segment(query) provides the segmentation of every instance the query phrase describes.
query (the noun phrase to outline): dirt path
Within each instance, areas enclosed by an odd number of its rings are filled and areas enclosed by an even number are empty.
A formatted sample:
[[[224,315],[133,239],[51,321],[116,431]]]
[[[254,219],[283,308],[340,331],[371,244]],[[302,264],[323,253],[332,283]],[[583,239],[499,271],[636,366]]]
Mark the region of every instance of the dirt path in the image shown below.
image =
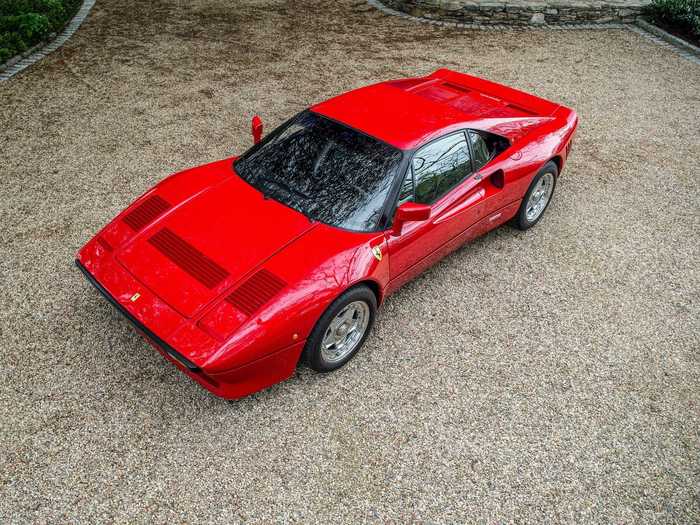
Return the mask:
[[[694,522],[700,518],[697,494],[700,450],[699,283],[700,212],[697,171],[700,160],[700,68],[628,31],[458,31],[417,24],[386,16],[360,1],[214,1],[98,1],[89,18],[65,48],[0,86],[0,280],[0,331],[0,521],[164,521],[217,522],[498,521]],[[427,73],[444,65],[534,92],[578,109],[582,121],[573,154],[545,220],[526,234],[504,227],[458,252],[387,302],[376,330],[361,354],[339,373],[321,376],[302,369],[297,378],[235,404],[214,399],[165,362],[84,281],[71,264],[76,248],[136,196],[168,173],[243,151],[249,144],[249,119],[257,111],[270,128],[315,101],[373,81]]]

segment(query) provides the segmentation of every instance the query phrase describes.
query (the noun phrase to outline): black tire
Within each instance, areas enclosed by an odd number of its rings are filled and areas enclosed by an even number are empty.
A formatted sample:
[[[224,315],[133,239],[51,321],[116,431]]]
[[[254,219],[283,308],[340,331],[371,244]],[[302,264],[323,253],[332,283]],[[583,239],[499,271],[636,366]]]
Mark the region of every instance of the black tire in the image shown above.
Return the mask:
[[[343,366],[360,350],[372,328],[376,317],[377,301],[375,294],[365,285],[359,285],[348,290],[334,300],[319,319],[306,342],[302,357],[305,362],[314,370],[318,372],[330,372]],[[344,308],[356,301],[363,301],[369,309],[369,321],[359,341],[350,353],[346,355],[339,361],[331,362],[324,358],[322,350],[322,342],[331,323]]]
[[[523,199],[517,214],[513,222],[514,226],[521,230],[526,230],[534,226],[542,218],[554,195],[558,173],[558,168],[555,162],[551,161],[542,167],[538,173],[533,179]],[[553,175],[552,186],[550,194],[544,207],[534,219],[528,221],[527,214],[527,204],[532,194],[540,181],[547,174]]]

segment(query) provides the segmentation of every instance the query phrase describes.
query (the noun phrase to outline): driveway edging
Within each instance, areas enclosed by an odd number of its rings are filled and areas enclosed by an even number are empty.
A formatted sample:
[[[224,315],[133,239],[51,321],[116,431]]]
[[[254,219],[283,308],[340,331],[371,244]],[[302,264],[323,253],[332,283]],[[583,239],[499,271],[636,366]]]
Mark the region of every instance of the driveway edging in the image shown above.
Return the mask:
[[[394,9],[387,6],[379,0],[366,0],[369,5],[389,15],[396,16],[418,22],[447,27],[486,30],[503,30],[505,29],[518,31],[531,30],[551,29],[558,30],[593,29],[622,29],[627,28],[629,24],[620,22],[589,23],[551,24],[544,23],[540,24],[523,25],[466,23],[427,18],[411,15],[405,12]]]
[[[700,58],[700,48],[668,32],[657,26],[642,19],[637,19],[636,24],[648,33],[650,33],[661,39],[693,56]]]
[[[369,5],[388,15],[401,17],[412,21],[446,27],[483,30],[489,31],[502,30],[524,31],[529,30],[563,30],[596,29],[600,30],[615,29],[624,29],[634,32],[655,43],[672,50],[681,56],[700,66],[700,56],[689,50],[687,46],[695,47],[681,40],[686,45],[681,45],[677,42],[678,38],[639,19],[634,24],[622,23],[541,24],[537,25],[509,25],[499,24],[489,25],[452,22],[420,17],[390,8],[378,0],[366,0]],[[667,38],[659,33],[664,33],[672,38]]]
[[[487,25],[499,24],[510,25],[573,24],[586,23],[631,23],[642,14],[643,9],[651,0],[577,0],[573,2],[569,0],[397,0],[380,0],[385,6],[421,17],[461,23],[471,23]]]
[[[79,10],[63,30],[56,38],[48,42],[32,53],[11,65],[4,70],[0,72],[0,82],[7,80],[18,73],[44,58],[49,54],[62,46],[76,31],[81,25],[91,10],[96,0],[84,0]]]

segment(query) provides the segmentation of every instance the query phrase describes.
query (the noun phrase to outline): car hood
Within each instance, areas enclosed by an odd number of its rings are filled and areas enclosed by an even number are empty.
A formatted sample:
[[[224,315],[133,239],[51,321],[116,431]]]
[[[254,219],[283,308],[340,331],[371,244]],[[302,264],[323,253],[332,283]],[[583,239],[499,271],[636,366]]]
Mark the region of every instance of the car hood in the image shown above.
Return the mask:
[[[306,233],[314,225],[306,216],[271,199],[265,199],[262,194],[237,176],[233,175],[183,201],[153,222],[126,244],[117,256],[117,260],[138,280],[182,315],[189,318],[196,316],[200,310],[288,244]]]

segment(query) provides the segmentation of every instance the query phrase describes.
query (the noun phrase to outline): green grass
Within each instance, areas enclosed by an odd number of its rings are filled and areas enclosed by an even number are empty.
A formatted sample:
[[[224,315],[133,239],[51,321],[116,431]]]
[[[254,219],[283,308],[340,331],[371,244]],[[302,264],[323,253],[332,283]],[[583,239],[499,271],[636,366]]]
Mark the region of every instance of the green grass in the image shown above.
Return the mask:
[[[700,0],[653,0],[653,2],[645,8],[644,13],[650,21],[674,34],[692,42],[697,45],[700,45]]]
[[[75,14],[81,5],[82,0],[0,0],[0,65],[4,62],[46,38],[50,33],[60,31]]]

